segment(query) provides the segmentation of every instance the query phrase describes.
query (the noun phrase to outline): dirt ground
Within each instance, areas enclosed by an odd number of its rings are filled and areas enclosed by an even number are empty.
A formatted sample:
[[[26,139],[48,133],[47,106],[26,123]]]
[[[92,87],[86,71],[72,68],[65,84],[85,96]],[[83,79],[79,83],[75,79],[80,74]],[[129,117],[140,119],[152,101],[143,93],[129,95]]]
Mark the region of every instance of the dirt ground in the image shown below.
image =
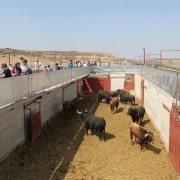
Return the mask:
[[[166,150],[159,136],[156,136],[153,144],[149,144],[147,149],[141,151],[138,143],[132,146],[130,142],[129,129],[129,125],[131,122],[131,118],[126,115],[127,109],[130,105],[120,104],[117,113],[111,113],[109,106],[104,103],[100,103],[97,101],[97,94],[92,94],[89,96],[84,96],[84,100],[79,105],[79,110],[83,110],[85,108],[93,114],[98,116],[105,117],[106,123],[106,141],[100,141],[97,134],[91,135],[89,131],[89,136],[85,136],[85,130],[82,123],[77,114],[73,117],[69,115],[64,116],[60,111],[57,117],[48,122],[46,126],[43,127],[40,137],[33,143],[27,143],[20,146],[3,161],[0,165],[0,179],[5,180],[11,179],[24,180],[36,180],[55,179],[59,180],[63,179],[70,180],[105,180],[124,180],[128,179],[139,180],[143,179],[152,180],[162,179],[165,180],[175,180],[180,178],[173,169]],[[144,122],[143,124],[145,128],[159,134],[156,130],[147,115],[145,115]]]

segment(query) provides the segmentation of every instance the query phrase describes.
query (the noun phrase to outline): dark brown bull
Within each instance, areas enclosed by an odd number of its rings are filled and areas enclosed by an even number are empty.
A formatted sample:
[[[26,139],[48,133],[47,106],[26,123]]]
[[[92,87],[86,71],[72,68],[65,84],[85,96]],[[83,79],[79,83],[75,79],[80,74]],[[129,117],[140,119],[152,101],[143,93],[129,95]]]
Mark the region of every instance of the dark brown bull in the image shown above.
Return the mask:
[[[116,112],[119,105],[119,98],[117,97],[115,97],[111,99],[110,102],[110,108],[112,113],[115,109],[116,107]]]
[[[136,143],[137,141],[140,145],[141,147],[141,151],[143,148],[144,143],[147,149],[147,142],[152,142],[154,138],[154,135],[157,135],[152,133],[152,132],[146,130],[139,125],[134,123],[133,122],[130,126],[130,136],[132,144],[133,144],[133,136],[135,136]]]
[[[66,101],[63,103],[63,111],[65,116],[65,112],[69,112],[72,116],[73,115],[77,107],[78,102],[83,99],[81,98],[74,98],[74,99]]]

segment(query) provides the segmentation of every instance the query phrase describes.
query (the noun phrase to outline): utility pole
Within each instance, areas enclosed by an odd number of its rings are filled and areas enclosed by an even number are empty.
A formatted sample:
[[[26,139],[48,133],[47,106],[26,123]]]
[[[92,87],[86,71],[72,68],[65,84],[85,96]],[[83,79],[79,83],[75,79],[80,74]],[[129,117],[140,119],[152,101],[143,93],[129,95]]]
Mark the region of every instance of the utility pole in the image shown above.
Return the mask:
[[[145,57],[146,59],[145,52],[145,48],[143,48],[144,54],[144,66],[145,64]]]

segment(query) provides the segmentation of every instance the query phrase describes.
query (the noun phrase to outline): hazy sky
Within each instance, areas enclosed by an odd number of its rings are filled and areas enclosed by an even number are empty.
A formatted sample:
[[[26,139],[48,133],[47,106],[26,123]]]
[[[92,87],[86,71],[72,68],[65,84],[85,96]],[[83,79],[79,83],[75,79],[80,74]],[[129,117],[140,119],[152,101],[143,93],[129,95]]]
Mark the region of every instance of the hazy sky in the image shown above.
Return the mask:
[[[0,48],[11,48],[33,50],[63,50],[92,51],[109,52],[118,57],[123,57],[132,58],[143,53],[142,47],[146,47],[148,53],[158,53],[162,49],[180,49],[180,0],[0,0]]]

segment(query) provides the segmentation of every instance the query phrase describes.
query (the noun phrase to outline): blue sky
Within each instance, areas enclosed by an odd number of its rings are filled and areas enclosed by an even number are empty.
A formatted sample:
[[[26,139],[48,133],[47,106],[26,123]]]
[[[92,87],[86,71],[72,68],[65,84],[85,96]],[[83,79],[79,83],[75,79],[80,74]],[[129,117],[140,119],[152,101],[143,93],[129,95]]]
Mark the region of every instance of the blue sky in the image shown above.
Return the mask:
[[[0,0],[0,48],[11,48],[33,50],[68,50],[109,52],[118,57],[134,58],[134,57],[142,54],[143,52],[142,48],[145,47],[148,53],[158,53],[162,49],[180,49],[180,0]],[[180,58],[180,53],[177,54]]]

